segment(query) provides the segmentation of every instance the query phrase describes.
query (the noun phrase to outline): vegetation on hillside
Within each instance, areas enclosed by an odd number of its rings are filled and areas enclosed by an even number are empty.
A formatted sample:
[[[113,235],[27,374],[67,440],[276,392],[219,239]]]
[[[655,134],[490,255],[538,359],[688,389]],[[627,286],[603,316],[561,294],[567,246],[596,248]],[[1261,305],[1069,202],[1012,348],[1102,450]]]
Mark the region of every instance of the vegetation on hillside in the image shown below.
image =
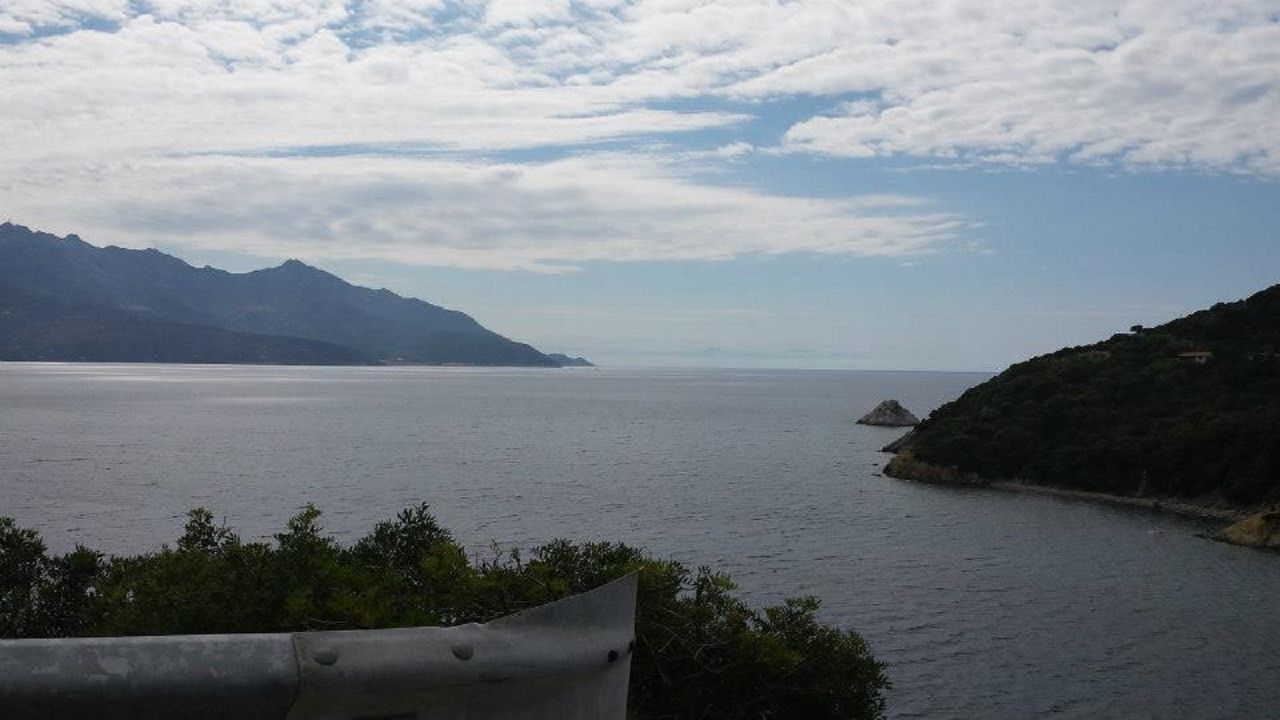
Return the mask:
[[[1134,327],[1131,332],[1091,346],[1068,348],[1015,365],[934,412],[901,447],[920,460],[986,478],[1009,478],[1117,494],[1209,499],[1247,506],[1280,499],[1280,285],[1241,301],[1224,303],[1155,328]],[[1202,365],[1182,353],[1209,352]]]
[[[190,511],[185,531],[175,547],[132,557],[107,557],[81,546],[62,556],[49,556],[38,534],[0,517],[0,638],[328,630],[482,622],[598,586],[635,570],[640,573],[636,640],[630,698],[633,716],[650,718],[881,718],[886,677],[859,635],[817,622],[815,598],[798,598],[757,612],[736,597],[730,578],[703,568],[693,573],[677,562],[655,559],[622,544],[555,541],[533,550],[527,558],[513,552],[474,562],[423,506],[408,509],[347,547],[322,532],[318,511],[308,506],[271,542],[245,542],[202,509]]]

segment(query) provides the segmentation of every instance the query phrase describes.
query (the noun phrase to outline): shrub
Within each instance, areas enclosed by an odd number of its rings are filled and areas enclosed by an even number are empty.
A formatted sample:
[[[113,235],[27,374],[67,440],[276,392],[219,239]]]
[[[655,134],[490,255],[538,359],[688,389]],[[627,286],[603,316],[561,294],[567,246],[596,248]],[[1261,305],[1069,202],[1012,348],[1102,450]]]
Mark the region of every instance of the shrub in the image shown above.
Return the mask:
[[[80,547],[65,556],[49,557],[38,535],[0,517],[0,637],[31,637],[329,630],[481,622],[593,588],[634,571],[640,577],[630,699],[632,715],[643,718],[882,718],[885,672],[859,636],[818,622],[818,600],[805,596],[756,611],[737,597],[730,579],[705,567],[692,572],[676,561],[656,559],[624,544],[554,541],[532,550],[527,559],[517,550],[473,562],[424,505],[407,509],[348,547],[322,532],[319,511],[308,505],[272,543],[244,542],[204,509],[192,510],[177,546],[137,556],[108,558]]]

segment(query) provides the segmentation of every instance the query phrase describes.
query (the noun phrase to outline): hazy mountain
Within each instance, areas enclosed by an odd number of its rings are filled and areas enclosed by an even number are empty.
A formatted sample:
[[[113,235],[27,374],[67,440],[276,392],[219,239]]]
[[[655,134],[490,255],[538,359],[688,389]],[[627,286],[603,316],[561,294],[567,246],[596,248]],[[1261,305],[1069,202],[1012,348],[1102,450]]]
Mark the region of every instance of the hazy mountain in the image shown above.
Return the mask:
[[[61,238],[9,223],[0,225],[0,285],[9,289],[0,296],[0,331],[11,341],[1,345],[4,359],[18,359],[12,353],[70,360],[100,358],[109,344],[134,347],[126,338],[139,339],[135,360],[229,362],[328,363],[395,362],[437,364],[553,366],[557,363],[528,345],[514,342],[484,328],[468,315],[386,291],[355,286],[294,259],[273,268],[238,274],[209,267],[198,268],[158,251],[91,246],[74,234]]]
[[[321,342],[285,337],[240,333],[210,326],[142,318],[123,311],[97,306],[76,306],[64,304],[49,296],[27,293],[0,285],[0,359],[13,361],[160,362],[337,365],[378,363],[373,357],[351,349]]]
[[[586,359],[580,356],[576,357],[560,353],[548,353],[548,357],[552,359],[559,367],[595,367],[595,365]]]

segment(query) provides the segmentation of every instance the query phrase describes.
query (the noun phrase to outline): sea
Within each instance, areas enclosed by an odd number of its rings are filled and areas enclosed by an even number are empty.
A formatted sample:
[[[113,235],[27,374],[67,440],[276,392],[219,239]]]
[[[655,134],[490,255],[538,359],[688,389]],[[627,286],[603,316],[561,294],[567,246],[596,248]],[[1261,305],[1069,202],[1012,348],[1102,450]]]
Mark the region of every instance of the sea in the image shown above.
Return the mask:
[[[706,565],[731,574],[745,599],[759,606],[800,594],[819,597],[822,620],[862,633],[894,682],[887,698],[891,718],[1280,718],[1280,556],[1208,541],[1204,522],[1166,514],[1007,490],[938,487],[886,478],[880,448],[903,431],[854,424],[881,400],[895,398],[921,417],[988,377],[980,374],[897,372],[725,370],[378,368],[49,364],[0,363],[0,513],[39,531],[54,552],[79,543],[111,553],[147,552],[179,538],[187,509],[204,506],[247,538],[268,538],[307,502],[321,508],[324,527],[339,539],[354,539],[404,507],[424,502],[476,557],[559,538],[623,541],[694,567]]]

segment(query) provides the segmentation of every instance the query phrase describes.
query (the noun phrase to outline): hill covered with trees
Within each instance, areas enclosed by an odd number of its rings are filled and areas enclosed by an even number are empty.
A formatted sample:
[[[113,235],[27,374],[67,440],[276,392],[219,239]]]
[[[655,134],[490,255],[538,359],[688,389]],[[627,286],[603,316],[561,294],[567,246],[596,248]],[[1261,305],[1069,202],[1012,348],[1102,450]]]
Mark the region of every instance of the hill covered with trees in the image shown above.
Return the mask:
[[[1154,328],[1133,327],[1131,331],[1092,345],[1068,348],[1014,365],[937,410],[902,441],[890,447],[901,454],[887,471],[900,477],[934,472],[936,477],[966,477],[970,479],[1011,479],[1119,495],[1179,498],[1246,506],[1280,500],[1280,288],[1279,284],[1238,302],[1223,303]]]

